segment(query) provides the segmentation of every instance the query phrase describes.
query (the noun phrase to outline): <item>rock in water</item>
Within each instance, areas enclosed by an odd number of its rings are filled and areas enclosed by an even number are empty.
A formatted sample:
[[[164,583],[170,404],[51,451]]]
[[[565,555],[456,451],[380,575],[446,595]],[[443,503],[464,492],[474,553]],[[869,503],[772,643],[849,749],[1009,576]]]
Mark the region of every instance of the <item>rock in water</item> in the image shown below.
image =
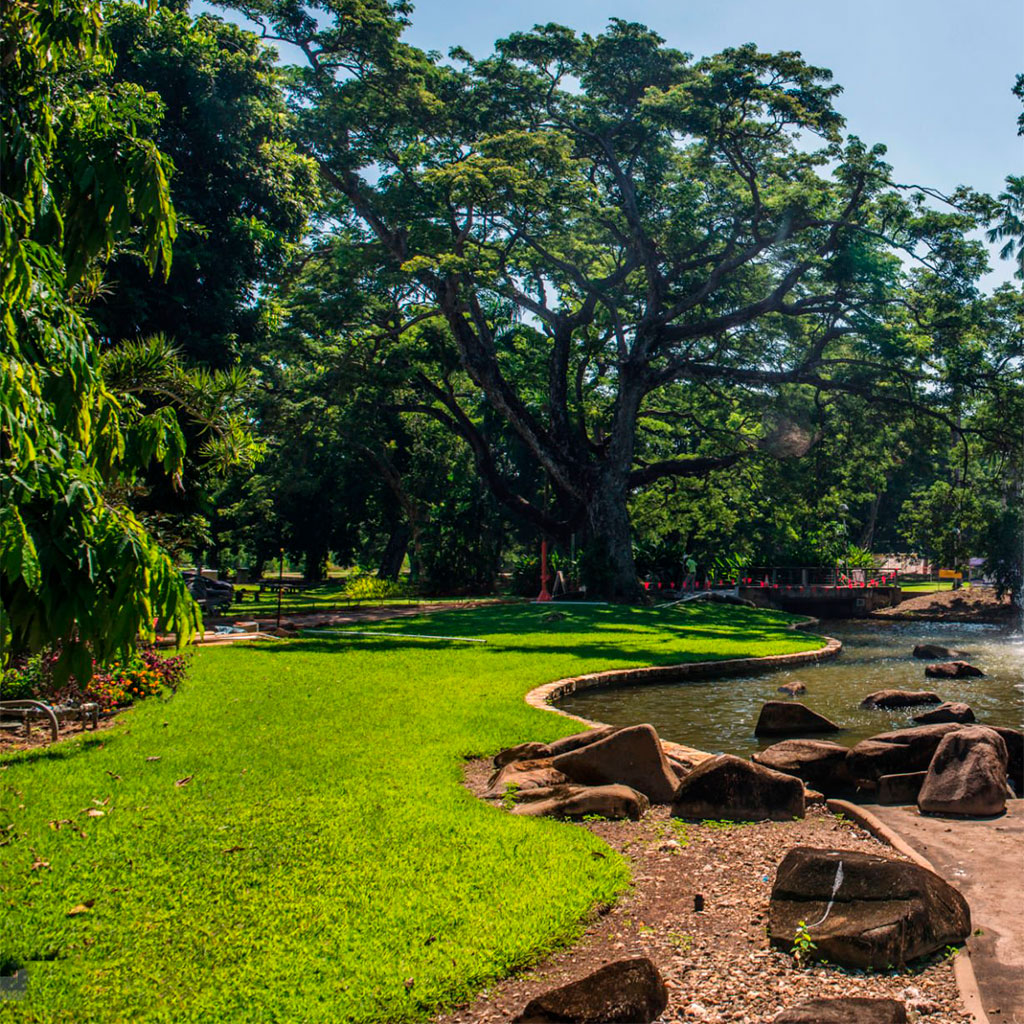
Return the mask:
[[[785,820],[805,817],[804,785],[800,779],[732,756],[723,754],[703,762],[682,780],[672,811],[674,816],[697,819],[718,819],[738,821]]]
[[[809,733],[824,733],[841,731],[839,726],[798,702],[778,701],[768,701],[762,707],[755,730],[756,736],[789,735]]]
[[[905,707],[923,704],[941,704],[941,697],[932,691],[908,691],[888,689],[874,692],[863,699],[860,706],[862,709],[879,708],[894,708]]]
[[[943,659],[949,661],[956,659],[960,657],[960,652],[944,646],[935,644],[917,644],[913,650],[913,657],[921,659],[932,660]]]
[[[777,688],[777,692],[787,694],[791,696],[795,696],[806,692],[807,688],[805,684],[799,681],[795,681],[781,685]]]
[[[640,819],[650,806],[648,799],[642,794],[625,785],[583,786],[561,785],[527,790],[516,795],[516,803],[511,812],[516,815],[579,819],[591,815],[595,815],[614,820],[628,818],[635,821]]]
[[[975,715],[968,704],[957,702],[946,702],[933,709],[914,717],[913,721],[920,724],[928,724],[948,722],[971,723],[975,722]]]
[[[854,851],[795,847],[786,854],[776,873],[769,908],[769,937],[774,947],[791,950],[799,923],[805,921],[810,938],[817,946],[811,955],[847,967],[882,969],[907,962],[965,940],[970,932],[970,913],[963,896],[939,876],[915,864]]]
[[[810,739],[791,739],[782,741],[750,756],[754,762],[775,771],[795,776],[824,793],[829,794],[845,790],[853,783],[846,766],[847,748],[831,741]]]
[[[948,733],[963,727],[956,723],[929,724],[880,734],[858,743],[847,753],[847,767],[852,777],[859,782],[876,782],[881,775],[901,774],[926,770],[942,738]]]
[[[668,1003],[668,992],[660,973],[650,959],[642,957],[614,962],[580,980],[550,991],[530,1001],[522,1013],[514,1019],[514,1024],[648,1024],[661,1015]]]
[[[889,998],[841,997],[816,999],[783,1010],[773,1018],[772,1024],[906,1024],[908,1017],[905,1004],[899,1000]]]
[[[925,675],[930,678],[956,678],[981,677],[985,674],[978,668],[965,661],[952,661],[948,662],[927,665],[925,669]]]
[[[1003,739],[996,731],[980,726],[967,726],[944,737],[931,761],[917,800],[921,813],[981,817],[990,817],[1004,812],[1007,794],[1007,748]]]
[[[653,803],[671,803],[680,783],[665,755],[656,731],[651,725],[645,724],[619,729],[593,743],[553,758],[553,767],[575,782],[588,785],[622,784],[642,792]]]

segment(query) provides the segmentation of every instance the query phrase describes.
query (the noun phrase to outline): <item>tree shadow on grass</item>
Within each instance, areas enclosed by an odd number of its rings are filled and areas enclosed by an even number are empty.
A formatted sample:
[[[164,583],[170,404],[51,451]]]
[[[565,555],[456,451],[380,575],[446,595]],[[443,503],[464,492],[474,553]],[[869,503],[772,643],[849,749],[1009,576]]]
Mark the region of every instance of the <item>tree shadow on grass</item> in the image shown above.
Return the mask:
[[[74,737],[46,746],[36,747],[24,750],[12,751],[8,754],[0,752],[0,766],[5,767],[42,761],[62,761],[94,749],[98,749],[114,736],[112,730],[105,729],[101,733]]]

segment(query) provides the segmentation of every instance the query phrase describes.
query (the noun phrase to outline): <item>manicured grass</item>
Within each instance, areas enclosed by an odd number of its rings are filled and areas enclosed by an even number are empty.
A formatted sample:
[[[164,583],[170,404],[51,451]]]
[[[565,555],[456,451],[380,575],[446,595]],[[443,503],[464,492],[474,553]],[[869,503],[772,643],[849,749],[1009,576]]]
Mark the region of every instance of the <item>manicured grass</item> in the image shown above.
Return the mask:
[[[952,581],[936,581],[934,582],[924,582],[918,583],[900,584],[901,590],[906,593],[924,593],[948,591],[953,590],[953,585]],[[970,589],[971,585],[968,581],[963,584],[963,589]]]
[[[0,958],[29,967],[27,999],[4,1004],[5,1019],[40,1021],[419,1021],[578,935],[584,915],[598,902],[612,900],[628,882],[627,864],[581,827],[510,816],[476,800],[461,785],[461,759],[529,739],[550,739],[574,731],[573,723],[525,706],[521,698],[531,687],[561,676],[619,666],[781,653],[821,646],[821,639],[784,631],[788,615],[713,605],[661,612],[608,608],[565,609],[565,620],[545,623],[548,607],[497,606],[373,625],[396,638],[314,639],[202,650],[178,695],[141,704],[113,730],[45,754],[15,756],[0,774],[0,829],[13,825],[0,852]],[[403,632],[486,637],[486,645],[402,640]]]

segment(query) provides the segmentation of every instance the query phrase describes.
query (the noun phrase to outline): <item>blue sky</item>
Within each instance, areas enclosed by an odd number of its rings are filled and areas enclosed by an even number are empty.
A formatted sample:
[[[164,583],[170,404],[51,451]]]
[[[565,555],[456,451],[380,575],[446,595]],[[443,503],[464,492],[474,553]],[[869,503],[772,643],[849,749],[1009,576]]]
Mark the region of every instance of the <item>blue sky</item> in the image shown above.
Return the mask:
[[[885,143],[897,180],[948,190],[961,183],[998,193],[1007,174],[1024,172],[1024,141],[1015,134],[1020,104],[1010,91],[1017,73],[1024,72],[1024,4],[1019,0],[818,0],[513,0],[501,4],[486,0],[418,0],[405,38],[416,45],[445,52],[456,43],[479,55],[489,52],[495,38],[550,20],[596,33],[614,16],[645,23],[663,35],[669,44],[698,56],[749,41],[766,50],[799,50],[809,62],[831,69],[844,91],[836,104],[847,120],[847,130],[870,143]],[[1012,267],[1006,262],[986,281],[988,285],[1011,279]]]

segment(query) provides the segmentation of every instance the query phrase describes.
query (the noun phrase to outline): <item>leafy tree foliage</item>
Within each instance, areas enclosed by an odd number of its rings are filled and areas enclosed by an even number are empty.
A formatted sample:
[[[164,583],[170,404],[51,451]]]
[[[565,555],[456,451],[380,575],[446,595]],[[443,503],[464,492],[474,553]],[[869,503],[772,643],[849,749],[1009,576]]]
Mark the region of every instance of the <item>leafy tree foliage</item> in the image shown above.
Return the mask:
[[[2,620],[5,653],[38,647],[59,638],[65,643],[58,672],[88,679],[91,673],[88,645],[100,660],[153,634],[154,618],[162,616],[184,642],[199,619],[174,566],[129,510],[108,496],[110,482],[131,479],[148,457],[159,456],[173,473],[181,458],[170,424],[151,421],[144,430],[105,385],[81,305],[100,285],[104,262],[129,235],[150,269],[168,265],[175,226],[167,184],[168,162],[144,135],[158,113],[140,88],[123,85],[85,90],[81,83],[109,70],[99,4],[81,0],[46,5],[6,4],[0,14],[0,65],[4,70],[0,156],[0,309],[0,435],[3,487],[0,509]]]
[[[252,34],[205,13],[194,19],[185,11],[161,7],[152,12],[134,3],[116,2],[105,6],[106,31],[116,58],[112,81],[131,84],[159,97],[162,115],[145,134],[173,163],[171,194],[180,225],[172,267],[166,279],[152,277],[144,263],[128,251],[112,262],[106,286],[91,310],[103,337],[118,342],[163,333],[191,360],[220,369],[232,365],[244,350],[267,344],[274,322],[274,305],[267,301],[267,286],[277,278],[301,237],[318,192],[313,162],[297,154],[288,137],[289,122],[274,54]]]
[[[970,274],[984,253],[961,238],[982,210],[963,192],[961,215],[937,215],[920,195],[905,197],[891,186],[882,148],[843,138],[829,73],[790,53],[766,54],[749,45],[695,61],[641,26],[616,20],[598,37],[551,24],[501,41],[485,60],[455,49],[448,63],[399,42],[406,4],[329,2],[304,6],[261,0],[238,6],[273,36],[299,47],[308,63],[292,72],[293,109],[304,150],[316,160],[330,197],[329,225],[376,277],[371,336],[400,341],[411,328],[431,320],[435,351],[409,369],[422,409],[465,439],[492,493],[515,514],[562,539],[579,530],[587,547],[592,586],[617,599],[638,597],[627,502],[629,494],[665,479],[700,477],[764,450],[795,456],[810,434],[786,409],[840,390],[908,403],[921,377],[920,347],[902,312],[900,249],[927,257],[937,276]],[[505,471],[502,443],[513,433],[551,485],[546,508]],[[662,438],[655,458],[638,434],[642,421],[676,391],[696,417]],[[730,405],[726,430],[699,410]]]

